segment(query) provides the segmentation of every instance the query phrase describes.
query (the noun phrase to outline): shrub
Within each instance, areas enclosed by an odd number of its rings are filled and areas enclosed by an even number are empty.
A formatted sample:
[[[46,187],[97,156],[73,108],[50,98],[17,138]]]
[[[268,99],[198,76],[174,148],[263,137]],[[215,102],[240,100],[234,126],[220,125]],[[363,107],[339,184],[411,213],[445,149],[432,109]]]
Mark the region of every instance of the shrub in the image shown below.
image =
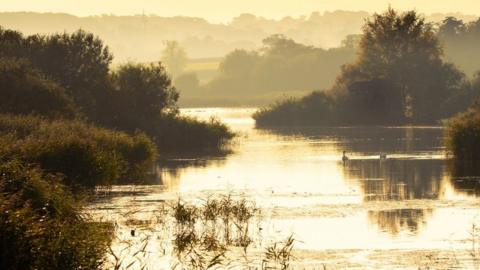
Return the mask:
[[[156,156],[156,148],[152,141],[142,134],[137,134],[130,136],[124,133],[111,131],[93,126],[77,120],[73,121],[59,120],[51,121],[31,116],[24,117],[7,115],[1,115],[0,120],[0,156],[7,158],[17,158],[26,162],[38,164],[47,172],[64,174],[66,183],[70,185],[79,185],[89,187],[97,185],[105,185],[135,180],[140,181],[146,178],[149,169],[153,166]]]
[[[480,161],[480,111],[472,107],[468,112],[460,114],[448,120],[446,126],[446,146],[454,155],[457,160],[470,161]]]
[[[334,102],[332,98],[323,92],[312,92],[312,93],[300,99],[290,98],[280,101],[278,101],[269,106],[260,109],[254,113],[253,117],[256,121],[256,126],[260,127],[267,126],[289,126],[312,125],[327,125],[335,122],[335,118],[333,111]]]
[[[100,269],[102,265],[111,237],[111,228],[106,224],[93,223],[79,213],[80,206],[72,196],[61,183],[61,177],[54,175],[44,175],[42,171],[35,167],[25,165],[17,160],[0,163],[0,268],[5,270],[12,269]]]
[[[223,147],[236,135],[226,125],[213,118],[208,121],[201,121],[191,117],[168,115],[163,115],[159,121],[152,125],[151,130],[145,131],[150,134],[162,152],[192,152],[197,153],[201,152],[205,153],[220,152],[227,150]]]

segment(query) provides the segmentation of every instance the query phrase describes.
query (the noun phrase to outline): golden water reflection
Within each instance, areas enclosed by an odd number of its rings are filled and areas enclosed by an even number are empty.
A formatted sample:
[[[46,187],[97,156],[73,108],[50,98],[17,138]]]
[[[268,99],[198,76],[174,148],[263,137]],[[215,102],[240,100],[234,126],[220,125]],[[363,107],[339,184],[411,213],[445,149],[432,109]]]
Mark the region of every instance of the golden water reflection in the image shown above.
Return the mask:
[[[240,190],[248,196],[255,198],[264,207],[281,207],[305,209],[319,208],[318,217],[325,219],[331,218],[325,209],[326,205],[344,214],[360,209],[364,210],[367,223],[373,225],[379,232],[397,236],[404,232],[409,235],[414,235],[428,228],[428,223],[435,215],[437,208],[454,207],[467,196],[475,195],[475,192],[464,193],[465,182],[452,181],[452,175],[443,146],[443,130],[438,127],[356,127],[322,128],[305,127],[264,130],[255,129],[253,121],[250,117],[253,109],[187,109],[182,112],[205,119],[214,115],[229,124],[241,135],[232,153],[220,162],[208,166],[180,168],[175,175],[164,175],[164,181],[168,182],[174,191],[180,194],[204,194],[210,192],[228,192],[234,190]],[[471,225],[473,217],[459,215],[456,222],[463,222],[466,231]],[[347,152],[349,160],[344,164],[341,160],[343,150]],[[479,185],[469,181],[468,189],[478,190]],[[382,202],[391,202],[386,209],[381,208]],[[386,160],[380,159],[380,154],[387,154]],[[439,239],[448,233],[439,231]],[[350,226],[359,226],[359,220]]]
[[[175,158],[163,160],[159,167],[160,180],[165,186],[164,194],[194,199],[220,193],[231,193],[254,200],[266,214],[265,232],[279,233],[293,233],[301,242],[298,246],[305,249],[366,248],[378,249],[403,248],[450,248],[454,245],[464,244],[472,224],[478,222],[479,184],[471,179],[476,172],[454,167],[446,160],[443,145],[443,129],[436,127],[376,127],[304,128],[264,130],[255,129],[251,117],[252,109],[182,109],[183,113],[206,119],[213,115],[230,125],[239,135],[233,147],[233,153],[224,157],[194,158]],[[350,159],[345,163],[341,161],[343,150]],[[387,159],[381,159],[379,154],[385,154]]]

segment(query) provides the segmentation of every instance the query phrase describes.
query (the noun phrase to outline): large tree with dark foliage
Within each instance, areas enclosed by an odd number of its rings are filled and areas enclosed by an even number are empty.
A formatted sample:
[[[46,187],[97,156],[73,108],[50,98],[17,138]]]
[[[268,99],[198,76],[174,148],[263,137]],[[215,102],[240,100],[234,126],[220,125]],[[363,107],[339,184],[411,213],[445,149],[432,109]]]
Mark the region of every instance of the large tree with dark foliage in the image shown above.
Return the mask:
[[[368,122],[379,114],[389,115],[387,119],[378,119],[378,121],[400,123],[408,122],[419,123],[432,122],[452,114],[449,102],[455,95],[460,94],[465,85],[464,74],[455,68],[452,64],[444,63],[442,59],[442,50],[438,41],[432,25],[428,23],[414,11],[399,13],[391,8],[383,14],[375,14],[364,26],[357,60],[352,64],[345,66],[334,89],[338,93],[343,96],[345,103],[341,108],[342,114],[352,116],[348,121]],[[359,115],[351,111],[362,112],[363,119],[359,119]],[[375,110],[368,110],[373,106],[378,108]]]
[[[156,125],[161,115],[170,113],[175,114],[177,111],[176,103],[179,97],[178,93],[171,83],[171,80],[163,66],[160,63],[147,65],[133,64],[127,64],[120,67],[111,74],[111,82],[113,86],[110,118],[110,125],[116,128],[129,131],[135,131],[135,129],[147,129],[151,126]]]
[[[0,28],[0,57],[17,58],[24,58],[31,62],[32,66],[42,72],[47,78],[56,82],[66,89],[67,93],[73,98],[75,102],[87,116],[94,118],[103,113],[97,110],[102,108],[101,103],[106,101],[108,92],[108,82],[109,66],[113,58],[108,49],[99,38],[90,33],[80,30],[71,34],[35,35],[24,37],[21,33],[11,30],[7,30]]]
[[[7,58],[0,58],[0,113],[17,114],[21,114],[25,115],[32,114],[55,118],[73,118],[76,114],[77,109],[69,96],[65,93],[65,89],[56,83],[44,78],[42,74],[31,67],[29,63],[23,60],[18,60]]]

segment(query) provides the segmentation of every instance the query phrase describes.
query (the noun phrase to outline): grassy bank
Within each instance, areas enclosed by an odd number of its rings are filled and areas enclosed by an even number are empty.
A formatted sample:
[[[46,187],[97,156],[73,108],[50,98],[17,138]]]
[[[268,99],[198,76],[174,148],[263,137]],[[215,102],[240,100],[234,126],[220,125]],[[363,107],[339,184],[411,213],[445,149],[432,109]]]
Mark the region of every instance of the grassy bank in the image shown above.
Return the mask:
[[[138,182],[146,179],[148,173],[152,169],[157,155],[156,148],[153,142],[141,133],[131,136],[125,133],[106,130],[77,120],[49,120],[38,117],[26,116],[0,115],[0,156],[2,161],[16,159],[28,163],[37,164],[45,171],[49,173],[60,173],[64,175],[64,180],[66,184],[75,186],[92,187],[96,185],[106,185],[125,182]]]

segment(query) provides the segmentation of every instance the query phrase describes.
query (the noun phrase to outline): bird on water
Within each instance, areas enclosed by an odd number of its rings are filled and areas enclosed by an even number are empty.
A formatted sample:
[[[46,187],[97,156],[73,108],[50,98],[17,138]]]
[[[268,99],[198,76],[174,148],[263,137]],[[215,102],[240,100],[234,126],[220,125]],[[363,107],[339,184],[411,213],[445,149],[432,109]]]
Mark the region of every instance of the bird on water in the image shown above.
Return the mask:
[[[345,163],[347,161],[348,161],[349,158],[346,156],[346,151],[343,151],[342,161]]]

